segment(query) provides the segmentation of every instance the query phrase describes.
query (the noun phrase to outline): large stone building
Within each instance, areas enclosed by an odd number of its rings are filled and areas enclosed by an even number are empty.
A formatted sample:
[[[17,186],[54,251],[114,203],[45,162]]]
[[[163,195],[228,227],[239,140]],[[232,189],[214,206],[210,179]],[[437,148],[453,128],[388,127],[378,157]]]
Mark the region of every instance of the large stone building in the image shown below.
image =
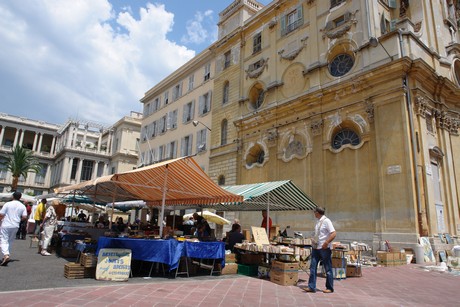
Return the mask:
[[[419,236],[432,236],[439,233],[460,234],[459,200],[460,142],[458,131],[460,120],[460,49],[458,29],[460,8],[456,1],[397,1],[381,0],[275,1],[264,7],[252,0],[236,0],[220,14],[218,42],[209,47],[216,59],[212,113],[212,137],[209,174],[215,181],[227,184],[240,184],[289,179],[311,196],[316,203],[325,206],[337,229],[339,240],[358,240],[371,243],[377,248],[385,239],[405,247],[416,243]],[[311,231],[314,223],[312,213],[273,213],[274,223],[303,231]],[[261,218],[260,214],[243,213],[239,219],[246,225],[259,225]]]
[[[100,176],[131,170],[137,166],[138,154],[138,143],[142,118],[142,114],[132,111],[129,116],[125,116],[110,127],[105,127],[101,124],[78,120],[69,120],[63,125],[57,125],[38,120],[34,120],[1,113],[0,118],[0,160],[10,153],[12,148],[18,145],[31,149],[42,166],[41,172],[37,174],[30,172],[26,179],[21,176],[17,190],[32,195],[38,195],[52,193],[54,188],[65,186],[96,178]],[[10,172],[3,170],[0,174],[0,192],[8,192],[11,187],[12,177]]]

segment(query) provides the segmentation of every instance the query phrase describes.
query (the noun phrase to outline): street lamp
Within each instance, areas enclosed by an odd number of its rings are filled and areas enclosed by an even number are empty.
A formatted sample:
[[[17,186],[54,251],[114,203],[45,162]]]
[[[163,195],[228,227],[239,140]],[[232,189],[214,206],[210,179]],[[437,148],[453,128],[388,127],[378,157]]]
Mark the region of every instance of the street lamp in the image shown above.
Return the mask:
[[[212,130],[206,125],[200,121],[194,120],[192,123],[194,124],[192,125],[196,127],[198,124],[201,124],[206,127],[210,132]]]

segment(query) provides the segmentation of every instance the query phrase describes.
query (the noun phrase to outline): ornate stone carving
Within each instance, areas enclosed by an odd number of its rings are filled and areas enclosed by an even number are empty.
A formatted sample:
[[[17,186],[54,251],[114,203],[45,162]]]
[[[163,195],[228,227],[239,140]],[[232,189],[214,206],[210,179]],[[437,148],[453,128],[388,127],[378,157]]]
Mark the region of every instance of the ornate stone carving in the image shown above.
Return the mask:
[[[284,48],[277,52],[280,55],[281,59],[290,60],[292,60],[291,61],[297,57],[297,56],[307,44],[306,43],[307,39],[308,41],[308,36],[305,37],[301,39],[301,43],[299,47],[295,49],[290,51],[289,53],[285,54],[285,50]]]
[[[344,18],[346,21],[342,24],[340,26],[336,26],[334,22],[333,21],[329,21],[324,28],[319,31],[324,32],[322,36],[323,40],[326,36],[330,39],[333,39],[338,38],[342,36],[351,29],[352,24],[357,24],[358,20],[356,18],[356,13],[360,10],[356,10],[354,13],[348,12],[344,14]]]
[[[415,110],[416,114],[424,118],[425,118],[426,114],[430,111],[430,108],[428,103],[425,98],[421,96],[417,96],[415,100]]]
[[[369,122],[373,122],[374,118],[374,106],[372,102],[368,100],[366,100],[365,103],[365,109],[368,119]]]
[[[315,136],[321,135],[322,130],[323,126],[323,121],[322,119],[318,119],[320,120],[313,121],[310,126],[311,130],[312,130],[312,134]]]
[[[260,61],[260,66],[257,68],[253,68],[251,64],[247,70],[245,70],[246,74],[246,80],[249,76],[249,78],[257,78],[261,75],[265,68],[266,67],[268,66],[268,61],[269,60],[268,56],[265,60],[263,57]]]

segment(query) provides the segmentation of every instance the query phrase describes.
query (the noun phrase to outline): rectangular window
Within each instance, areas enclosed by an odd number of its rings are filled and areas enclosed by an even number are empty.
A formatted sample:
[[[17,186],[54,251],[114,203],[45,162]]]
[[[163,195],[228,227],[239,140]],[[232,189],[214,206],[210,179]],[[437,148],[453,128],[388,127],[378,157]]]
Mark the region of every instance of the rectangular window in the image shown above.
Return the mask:
[[[192,135],[189,135],[182,138],[181,145],[181,156],[188,156],[192,155]]]
[[[331,0],[331,8],[332,8],[339,5],[344,2],[346,2],[346,0]]]
[[[160,109],[160,100],[157,96],[157,98],[155,98],[153,105],[153,112],[154,112]]]
[[[93,167],[94,162],[89,160],[83,160],[82,168],[81,173],[81,177],[80,181],[84,181],[91,180],[92,175]]]
[[[209,63],[204,66],[204,81],[208,81],[210,78],[210,76],[211,64]]]
[[[153,122],[148,126],[149,128],[149,134],[150,138],[152,138],[156,136],[157,134],[157,122],[155,121]]]
[[[167,153],[167,158],[169,159],[173,159],[177,157],[177,142],[175,141],[173,141],[168,144]]]
[[[229,99],[229,83],[228,81],[224,84],[223,93],[223,99],[222,103],[224,104],[228,103]]]
[[[197,147],[196,151],[197,153],[201,152],[206,151],[206,141],[207,129],[203,129],[197,132]]]
[[[229,67],[231,63],[231,51],[227,51],[224,55],[224,69],[225,69]]]
[[[146,103],[148,104],[144,104],[144,109],[143,113],[144,117],[147,117],[150,113],[149,114],[150,107],[150,103]]]
[[[48,165],[43,163],[40,163],[41,168],[39,174],[38,172],[35,176],[35,183],[40,185],[45,183],[45,179]]]
[[[144,126],[142,129],[141,136],[141,140],[142,142],[146,142],[147,141],[148,131],[148,126]]]
[[[194,86],[194,76],[193,74],[189,76],[188,91],[189,91],[193,90]]]
[[[168,125],[169,129],[173,129],[177,128],[177,117],[178,111],[177,109],[168,113]]]
[[[169,102],[169,91],[166,91],[164,94],[164,103],[166,106]]]
[[[159,127],[160,133],[165,133],[167,129],[166,120],[167,120],[167,116],[165,115],[162,117],[161,118],[159,123]]]
[[[78,165],[79,159],[75,158],[74,158],[72,162],[71,173],[70,179],[73,180],[77,179],[76,178],[76,176]]]
[[[300,4],[297,8],[285,15],[281,17],[281,34],[282,36],[286,35],[291,32],[303,25],[303,8]]]
[[[6,179],[7,171],[5,168],[0,168],[0,180],[4,180]],[[6,161],[6,159],[4,158],[0,158],[0,163],[5,163]]]
[[[209,92],[199,97],[199,115],[201,116],[206,114],[209,112],[210,112],[211,105],[211,101],[210,96],[211,98],[211,92]]]
[[[187,123],[193,120],[194,108],[194,101],[192,101],[183,106],[183,123]]]
[[[158,155],[159,161],[163,161],[165,158],[165,147],[166,146],[163,145],[159,146],[158,153]]]
[[[262,41],[262,37],[260,32],[253,37],[253,53],[255,53],[261,51]]]
[[[175,101],[181,97],[182,93],[182,83],[180,83],[176,85],[173,90],[173,101]]]

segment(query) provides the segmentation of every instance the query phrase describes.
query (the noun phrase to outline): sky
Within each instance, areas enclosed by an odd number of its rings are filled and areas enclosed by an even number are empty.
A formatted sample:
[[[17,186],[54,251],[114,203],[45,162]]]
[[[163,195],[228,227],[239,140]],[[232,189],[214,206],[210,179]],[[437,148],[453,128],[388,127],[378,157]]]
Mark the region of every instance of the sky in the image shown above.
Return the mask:
[[[142,112],[142,105],[139,101],[149,89],[214,42],[217,38],[218,14],[234,0],[166,0],[160,1],[128,0],[1,0],[0,8],[0,112],[55,124],[63,124],[70,118],[110,125],[133,111]],[[265,5],[272,1],[258,1]]]

